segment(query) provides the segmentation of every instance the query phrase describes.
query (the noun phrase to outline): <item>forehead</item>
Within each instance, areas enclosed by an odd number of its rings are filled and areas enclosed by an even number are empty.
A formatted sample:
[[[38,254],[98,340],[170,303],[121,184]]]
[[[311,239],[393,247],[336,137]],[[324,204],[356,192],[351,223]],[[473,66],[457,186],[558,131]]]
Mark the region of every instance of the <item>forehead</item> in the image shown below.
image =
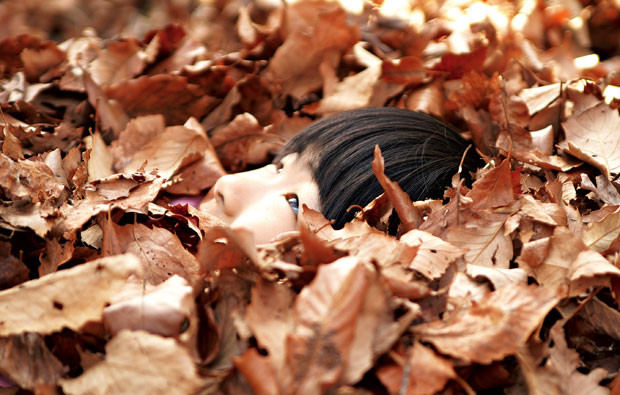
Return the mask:
[[[274,164],[281,164],[288,167],[302,171],[308,170],[314,179],[318,161],[319,159],[314,147],[309,146],[304,148],[301,152],[294,152],[286,154],[283,156],[279,156],[274,159]]]

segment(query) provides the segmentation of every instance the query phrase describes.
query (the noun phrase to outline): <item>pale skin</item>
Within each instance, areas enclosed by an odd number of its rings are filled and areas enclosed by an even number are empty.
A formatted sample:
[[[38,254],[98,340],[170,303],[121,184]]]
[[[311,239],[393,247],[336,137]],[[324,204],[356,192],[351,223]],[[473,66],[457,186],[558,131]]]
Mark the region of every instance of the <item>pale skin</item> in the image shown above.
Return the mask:
[[[304,204],[314,210],[320,211],[319,189],[313,178],[311,169],[309,165],[310,155],[293,153],[286,156],[277,164],[271,164],[258,169],[224,176],[219,179],[199,207],[203,211],[216,215],[233,229],[245,229],[252,233],[256,244],[263,244],[274,240],[277,236],[287,232],[297,230],[298,214]]]

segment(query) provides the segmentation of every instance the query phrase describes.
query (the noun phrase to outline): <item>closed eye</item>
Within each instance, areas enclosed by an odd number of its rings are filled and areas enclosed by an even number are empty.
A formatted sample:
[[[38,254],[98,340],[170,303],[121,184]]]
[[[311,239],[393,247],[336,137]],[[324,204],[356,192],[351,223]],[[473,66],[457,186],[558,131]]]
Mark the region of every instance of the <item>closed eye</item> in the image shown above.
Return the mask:
[[[284,196],[288,203],[291,209],[294,213],[296,217],[297,217],[299,209],[299,200],[297,195],[292,193],[288,193],[284,195]]]

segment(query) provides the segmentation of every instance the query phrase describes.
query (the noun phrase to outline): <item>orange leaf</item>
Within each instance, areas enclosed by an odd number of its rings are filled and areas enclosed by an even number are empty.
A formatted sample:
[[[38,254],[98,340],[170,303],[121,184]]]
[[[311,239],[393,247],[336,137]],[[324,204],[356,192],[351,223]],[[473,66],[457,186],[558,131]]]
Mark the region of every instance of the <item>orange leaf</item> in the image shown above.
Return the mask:
[[[484,174],[481,179],[477,180],[473,185],[472,190],[466,195],[473,200],[471,208],[478,210],[483,210],[491,208],[506,206],[514,200],[514,192],[519,180],[514,180],[513,175],[510,170],[510,158],[506,158],[502,163],[495,168]]]
[[[397,183],[389,179],[385,174],[385,164],[378,144],[374,151],[374,159],[372,163],[373,172],[388,196],[398,214],[405,232],[419,227],[422,222],[422,217],[418,210],[413,204],[408,194],[403,191]]]

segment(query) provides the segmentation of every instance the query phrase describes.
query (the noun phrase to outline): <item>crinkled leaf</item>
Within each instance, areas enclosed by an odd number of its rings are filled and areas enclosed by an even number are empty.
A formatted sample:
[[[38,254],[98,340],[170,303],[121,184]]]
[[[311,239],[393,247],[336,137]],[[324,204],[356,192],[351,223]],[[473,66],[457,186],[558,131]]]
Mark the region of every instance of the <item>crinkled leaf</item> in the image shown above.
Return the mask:
[[[466,361],[486,364],[516,353],[519,347],[525,343],[532,332],[540,325],[547,314],[559,301],[559,297],[552,289],[515,283],[503,287],[489,294],[484,299],[468,308],[457,312],[443,321],[439,320],[415,326],[411,329],[423,340],[432,343],[440,352]]]
[[[514,203],[512,206],[486,212],[485,211],[469,212],[469,216],[463,216],[461,224],[452,227],[448,229],[445,235],[445,240],[458,247],[469,250],[465,253],[464,259],[469,263],[490,267],[508,268],[513,254],[513,246],[510,238],[505,231],[505,224],[511,214],[517,209]]]
[[[300,97],[320,87],[322,82],[318,67],[325,56],[330,53],[343,53],[353,46],[358,39],[358,28],[347,24],[345,12],[336,4],[316,2],[301,2],[286,8],[285,15],[287,30],[284,30],[285,38],[284,42],[276,51],[270,62],[266,73],[269,79],[279,86],[283,94],[289,93],[295,97]]]
[[[417,209],[413,204],[409,195],[401,189],[397,182],[390,180],[385,173],[385,165],[379,146],[376,144],[374,151],[374,158],[372,164],[372,169],[379,182],[389,198],[398,214],[405,232],[419,227],[422,221],[422,217]]]
[[[146,64],[146,55],[142,50],[141,46],[138,40],[134,39],[125,39],[108,43],[105,49],[101,51],[95,60],[91,63],[89,68],[92,78],[98,85],[103,87],[112,85],[117,82],[131,78],[140,73],[144,68]]]
[[[33,390],[38,387],[50,386],[54,386],[62,376],[64,369],[62,364],[47,347],[43,336],[37,333],[27,333],[0,338],[0,372],[5,376],[21,387]]]
[[[530,272],[541,286],[556,290],[561,294],[567,296],[575,296],[591,286],[604,284],[609,281],[610,276],[616,277],[620,276],[620,270],[598,253],[590,249],[568,229],[563,227],[556,227],[551,238],[547,255],[541,263],[533,267],[522,267]]]
[[[169,179],[183,166],[193,162],[202,157],[207,147],[206,135],[197,130],[187,128],[183,126],[172,126],[156,136],[148,143],[132,156],[131,161],[123,168],[123,172],[134,172],[141,168],[146,173],[154,172],[165,179]]]
[[[186,280],[194,287],[198,286],[201,279],[202,271],[200,265],[194,256],[186,250],[177,236],[166,229],[158,227],[150,228],[141,224],[130,224],[123,226],[119,226],[108,220],[102,227],[103,231],[103,239],[102,252],[103,256],[125,253],[131,253],[138,257],[143,267],[143,274],[148,283],[155,285],[162,283],[175,274],[180,276]]]
[[[165,117],[167,125],[180,125],[186,122],[189,117],[202,118],[212,106],[215,100],[203,92],[198,86],[188,83],[186,77],[164,74],[152,76],[143,76],[133,79],[122,81],[108,88],[106,92],[108,97],[117,101],[126,113],[131,117],[150,114],[161,114]]]
[[[91,218],[101,212],[105,212],[114,208],[120,208],[125,210],[131,208],[139,210],[155,199],[160,190],[163,183],[163,178],[135,173],[131,175],[117,174],[102,180],[98,180],[91,185],[86,192],[85,198],[74,205],[68,204],[63,205],[60,210],[62,215],[55,228],[62,233],[74,231],[80,228]]]
[[[467,196],[473,200],[472,209],[482,210],[492,208],[505,206],[514,201],[514,192],[518,184],[515,184],[511,171],[510,159],[508,157],[499,165],[482,176],[482,178],[476,181]]]
[[[600,221],[594,222],[589,224],[582,236],[582,240],[587,246],[592,248],[596,251],[601,253],[608,249],[612,243],[620,234],[620,211],[616,211],[606,216]]]
[[[123,286],[130,275],[140,273],[139,263],[135,255],[128,254],[103,258],[33,280],[16,287],[0,292],[0,336],[16,335],[26,332],[35,332],[46,334],[58,331],[65,327],[75,330],[90,321],[100,321],[104,307]]]
[[[379,340],[377,330],[381,321],[388,319],[385,296],[376,273],[354,258],[346,257],[321,267],[312,283],[303,289],[295,302],[294,310],[296,324],[295,331],[286,338],[286,367],[284,382],[286,392],[312,392],[333,386],[341,379],[358,380],[371,365],[373,358],[372,345]]]
[[[417,342],[413,346],[409,351],[410,355],[405,362],[405,367],[390,365],[380,368],[377,374],[382,383],[390,390],[390,393],[404,393],[408,395],[419,394],[434,394],[441,390],[447,383],[451,379],[457,377],[453,365],[450,361],[437,355],[433,350]],[[404,371],[408,372],[407,379],[402,378]]]
[[[453,261],[465,254],[464,250],[426,232],[418,230],[412,230],[402,235],[400,241],[412,246],[417,246],[418,250],[413,260],[409,265],[410,268],[414,269],[430,279],[435,279],[441,276]]]
[[[565,151],[598,168],[609,179],[611,174],[617,174],[620,170],[620,139],[616,132],[620,127],[620,116],[617,110],[611,108],[603,102],[591,108],[569,118],[562,125],[566,135],[566,141],[569,147]]]
[[[173,339],[165,338],[142,331],[132,331],[124,330],[112,338],[106,346],[106,356],[105,360],[93,366],[78,377],[60,380],[60,384],[64,392],[71,394],[87,393],[92,394],[107,394],[113,392],[123,394],[185,394],[197,392],[201,383],[193,359],[187,350]]]

